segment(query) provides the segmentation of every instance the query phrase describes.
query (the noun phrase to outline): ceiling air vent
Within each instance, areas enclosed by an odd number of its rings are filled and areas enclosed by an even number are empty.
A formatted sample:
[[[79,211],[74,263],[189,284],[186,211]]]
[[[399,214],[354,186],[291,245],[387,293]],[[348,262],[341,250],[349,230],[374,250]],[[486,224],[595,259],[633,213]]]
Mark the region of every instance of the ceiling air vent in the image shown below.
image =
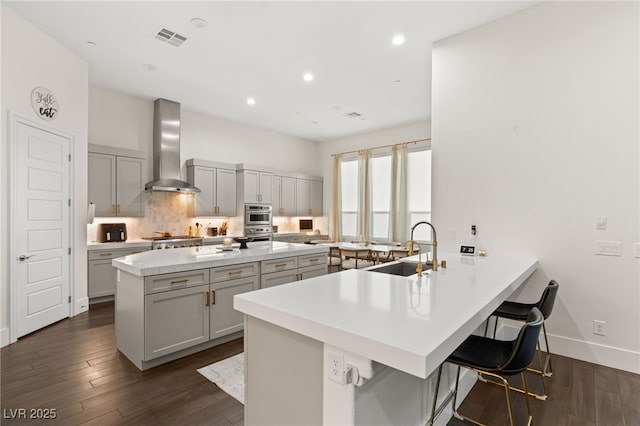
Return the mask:
[[[165,28],[162,28],[156,33],[155,38],[162,41],[174,46],[179,46],[188,39],[184,36],[174,32]]]
[[[344,114],[344,115],[349,118],[354,118],[361,117],[362,115],[362,114],[355,112],[351,112]]]

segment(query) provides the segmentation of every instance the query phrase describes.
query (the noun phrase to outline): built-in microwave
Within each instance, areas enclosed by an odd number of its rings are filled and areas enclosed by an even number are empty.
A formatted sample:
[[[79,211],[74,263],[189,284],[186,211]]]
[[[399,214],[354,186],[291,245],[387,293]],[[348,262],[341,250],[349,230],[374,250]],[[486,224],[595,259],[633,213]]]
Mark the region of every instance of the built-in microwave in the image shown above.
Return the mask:
[[[272,206],[268,205],[262,205],[246,204],[245,207],[244,222],[244,226],[263,225],[272,225]]]

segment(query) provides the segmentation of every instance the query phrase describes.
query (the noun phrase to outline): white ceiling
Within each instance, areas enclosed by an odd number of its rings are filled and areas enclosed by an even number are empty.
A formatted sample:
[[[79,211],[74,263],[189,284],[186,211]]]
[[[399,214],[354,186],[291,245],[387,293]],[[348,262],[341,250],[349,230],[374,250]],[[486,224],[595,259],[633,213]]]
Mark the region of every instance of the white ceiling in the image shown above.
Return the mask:
[[[180,102],[183,108],[229,119],[240,123],[267,128],[310,140],[321,141],[427,119],[431,114],[431,44],[435,41],[529,7],[535,2],[510,1],[498,2],[239,2],[191,2],[177,1],[155,2],[16,2],[2,1],[16,12],[68,47],[89,64],[89,78],[92,85],[108,88],[151,100],[161,97]],[[153,38],[161,26],[188,37],[179,48]],[[407,42],[401,46],[393,46],[390,41],[395,33],[403,33]],[[208,27],[200,29],[191,24],[192,17],[208,20]],[[301,75],[309,70],[316,77],[312,83],[304,82]],[[347,118],[345,113],[358,112],[363,117]],[[245,104],[248,97],[256,98],[255,106]],[[144,70],[143,64],[154,65],[155,71]]]

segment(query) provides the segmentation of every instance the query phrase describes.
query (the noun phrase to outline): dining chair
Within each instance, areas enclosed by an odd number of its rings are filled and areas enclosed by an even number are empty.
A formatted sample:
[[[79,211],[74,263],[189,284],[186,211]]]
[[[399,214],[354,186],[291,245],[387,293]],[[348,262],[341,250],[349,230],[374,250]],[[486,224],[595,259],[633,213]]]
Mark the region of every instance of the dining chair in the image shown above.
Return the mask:
[[[340,248],[340,257],[342,258],[341,267],[342,270],[351,269],[360,269],[369,267],[374,265],[372,254],[370,249],[348,249]]]

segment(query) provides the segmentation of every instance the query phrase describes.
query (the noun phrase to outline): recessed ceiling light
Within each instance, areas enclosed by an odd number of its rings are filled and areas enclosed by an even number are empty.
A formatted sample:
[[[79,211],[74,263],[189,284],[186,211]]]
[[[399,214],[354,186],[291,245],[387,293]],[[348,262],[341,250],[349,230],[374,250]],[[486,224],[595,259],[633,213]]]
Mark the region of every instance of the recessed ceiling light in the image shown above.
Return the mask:
[[[248,98],[247,98],[246,102],[247,104],[252,106],[255,105],[256,102],[254,98],[250,97]]]
[[[314,75],[312,73],[308,72],[303,75],[304,82],[305,81],[309,82],[314,80]]]
[[[400,79],[396,79],[395,81],[394,79],[394,83],[399,83],[402,81]]]
[[[392,40],[392,44],[398,46],[404,44],[405,40],[405,39],[404,35],[400,34],[397,34],[393,36]]]
[[[192,19],[191,20],[191,24],[196,27],[202,29],[208,27],[208,23],[205,19],[199,18],[194,18]]]
[[[309,123],[314,125],[318,123],[317,121],[309,121],[311,122]]]
[[[143,64],[142,67],[144,70],[149,71],[154,71],[158,68],[157,67],[151,64]]]
[[[92,47],[95,47],[96,45],[97,44],[93,41],[86,41],[86,44]]]

